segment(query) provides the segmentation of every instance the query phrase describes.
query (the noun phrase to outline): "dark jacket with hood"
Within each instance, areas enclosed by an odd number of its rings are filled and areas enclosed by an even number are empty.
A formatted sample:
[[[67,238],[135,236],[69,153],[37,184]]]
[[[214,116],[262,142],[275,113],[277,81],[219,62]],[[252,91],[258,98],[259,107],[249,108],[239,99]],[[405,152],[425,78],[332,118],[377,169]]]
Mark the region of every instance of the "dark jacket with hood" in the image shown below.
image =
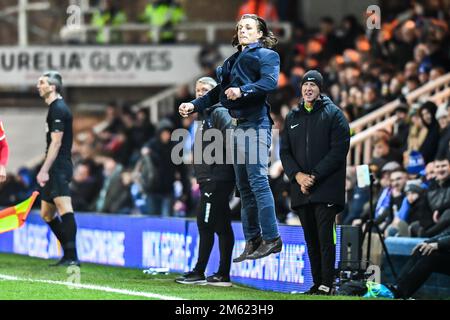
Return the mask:
[[[207,164],[205,161],[205,151],[215,140],[211,141],[207,141],[208,139],[202,139],[202,161],[197,164],[197,159],[194,158],[194,169],[197,180],[200,184],[204,182],[229,181],[233,182],[235,179],[233,164],[226,164],[227,146],[227,141],[226,137],[227,129],[231,129],[231,117],[227,109],[220,106],[214,106],[205,110],[202,115],[202,124],[196,133],[196,140],[197,142],[199,137],[205,137],[210,129],[215,129],[220,130],[223,138],[223,142],[222,147],[223,157],[218,157],[214,154],[213,156],[218,158],[217,160],[223,163],[215,163]]]
[[[419,110],[419,114],[425,126],[427,127],[428,131],[427,135],[419,150],[419,151],[423,156],[426,163],[434,161],[438,148],[440,138],[440,134],[439,125],[435,117],[436,112],[437,108],[433,102],[428,101],[421,106]],[[431,124],[427,124],[422,117],[422,109],[427,109],[431,113],[432,119]]]
[[[350,131],[348,123],[342,111],[326,95],[321,95],[314,103],[313,110],[309,113],[305,110],[303,101],[287,115],[281,141],[280,154],[284,170],[291,182],[291,208],[296,209],[309,203],[324,203],[337,205],[339,212],[344,208],[345,199],[346,157],[349,149],[350,139]],[[309,190],[310,194],[306,195],[301,192],[300,185],[296,182],[295,175],[299,172],[315,175],[315,185]]]

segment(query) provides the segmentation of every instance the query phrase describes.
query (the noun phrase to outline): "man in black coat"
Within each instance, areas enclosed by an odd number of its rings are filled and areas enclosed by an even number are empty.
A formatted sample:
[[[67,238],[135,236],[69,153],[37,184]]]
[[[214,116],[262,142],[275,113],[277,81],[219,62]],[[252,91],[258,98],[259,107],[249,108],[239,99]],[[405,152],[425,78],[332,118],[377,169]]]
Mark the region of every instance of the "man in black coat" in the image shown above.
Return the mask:
[[[304,232],[313,276],[314,286],[306,293],[311,294],[330,294],[334,280],[335,250],[335,216],[343,209],[345,201],[346,157],[349,149],[350,135],[349,125],[342,112],[328,97],[320,93],[323,82],[322,74],[315,70],[306,72],[301,83],[301,89],[303,98],[298,107],[292,110],[287,116],[282,138],[280,154],[284,169],[291,182],[291,207],[298,212]]]
[[[426,101],[419,109],[419,114],[421,118],[423,123],[428,130],[426,137],[424,141],[418,151],[422,154],[426,163],[428,163],[434,160],[438,149],[440,136],[439,129],[439,125],[435,117],[436,112],[437,108],[436,104],[430,101]]]
[[[176,283],[189,284],[199,284],[204,283],[215,286],[232,286],[230,279],[231,260],[234,243],[234,234],[232,228],[229,201],[235,186],[235,176],[232,164],[227,164],[224,159],[220,159],[219,151],[214,150],[213,154],[208,153],[212,147],[222,148],[223,156],[227,153],[226,135],[232,124],[232,119],[227,109],[217,104],[204,110],[200,115],[202,123],[196,133],[194,149],[199,148],[201,143],[202,158],[200,159],[194,156],[194,165],[195,175],[200,186],[201,195],[200,202],[197,212],[197,224],[200,238],[198,252],[198,259],[194,269],[176,279]],[[205,272],[214,243],[214,234],[218,234],[220,257],[219,271],[205,279]],[[207,77],[202,77],[196,83],[196,98],[200,98],[217,85],[214,79]],[[213,134],[215,139],[210,139]]]
[[[427,237],[432,237],[442,232],[450,230],[450,160],[446,157],[439,157],[434,161],[436,177],[430,182],[429,189],[427,193],[427,198],[429,206],[433,214],[432,218],[434,222],[431,226],[423,230],[420,236]]]

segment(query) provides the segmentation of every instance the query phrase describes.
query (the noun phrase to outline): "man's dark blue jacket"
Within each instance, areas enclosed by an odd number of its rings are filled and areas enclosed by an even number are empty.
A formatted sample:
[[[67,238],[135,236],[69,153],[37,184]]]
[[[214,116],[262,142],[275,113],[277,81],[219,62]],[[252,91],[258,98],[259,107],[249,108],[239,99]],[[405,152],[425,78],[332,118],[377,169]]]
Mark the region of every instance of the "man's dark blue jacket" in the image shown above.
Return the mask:
[[[242,52],[238,51],[226,60],[222,66],[217,68],[217,77],[220,83],[217,86],[202,97],[192,101],[195,107],[193,112],[203,112],[205,108],[212,106],[219,102],[228,109],[232,117],[254,120],[259,118],[269,112],[269,108],[266,101],[268,93],[276,89],[277,85],[280,67],[280,59],[278,53],[270,49],[263,48],[260,43],[254,43],[246,47]],[[231,87],[239,87],[242,94],[241,98],[234,100],[228,100],[224,92]]]

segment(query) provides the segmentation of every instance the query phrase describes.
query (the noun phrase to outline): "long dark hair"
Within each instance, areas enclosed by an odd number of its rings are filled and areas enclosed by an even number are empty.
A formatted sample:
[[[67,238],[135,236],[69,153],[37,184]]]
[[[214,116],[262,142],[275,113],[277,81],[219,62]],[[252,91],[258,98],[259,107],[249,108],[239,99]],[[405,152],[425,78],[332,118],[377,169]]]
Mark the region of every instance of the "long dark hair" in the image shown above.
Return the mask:
[[[259,40],[263,47],[268,48],[273,48],[278,42],[277,38],[274,36],[273,32],[269,30],[267,24],[264,19],[255,14],[245,14],[241,17],[242,18],[239,20],[249,18],[254,19],[257,23],[257,27],[259,32],[260,30],[263,34],[263,35]],[[238,33],[238,22],[236,25],[235,29],[235,33],[232,40],[232,44],[234,47],[239,46]]]

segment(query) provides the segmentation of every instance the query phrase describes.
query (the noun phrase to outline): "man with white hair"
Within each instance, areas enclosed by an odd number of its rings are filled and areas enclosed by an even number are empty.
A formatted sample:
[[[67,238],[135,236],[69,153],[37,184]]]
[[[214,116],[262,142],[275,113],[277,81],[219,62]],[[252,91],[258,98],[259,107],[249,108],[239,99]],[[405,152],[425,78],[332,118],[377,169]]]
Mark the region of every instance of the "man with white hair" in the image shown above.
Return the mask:
[[[201,163],[194,162],[195,175],[200,186],[201,195],[199,207],[197,213],[197,223],[200,239],[197,263],[193,270],[188,272],[176,279],[176,282],[184,284],[200,284],[204,283],[215,286],[231,286],[230,276],[231,260],[234,243],[234,236],[231,224],[231,216],[229,202],[230,197],[234,189],[235,179],[233,165],[207,161],[206,148],[217,141],[204,139],[209,130],[216,129],[220,130],[223,137],[222,146],[224,155],[226,154],[225,133],[231,126],[232,119],[227,109],[216,103],[199,114],[202,124],[196,134],[201,136],[203,157]],[[218,235],[219,242],[220,258],[219,270],[214,274],[206,278],[204,274],[214,243],[214,233]],[[209,77],[202,77],[196,83],[195,93],[197,99],[203,96],[217,85],[216,81]]]

